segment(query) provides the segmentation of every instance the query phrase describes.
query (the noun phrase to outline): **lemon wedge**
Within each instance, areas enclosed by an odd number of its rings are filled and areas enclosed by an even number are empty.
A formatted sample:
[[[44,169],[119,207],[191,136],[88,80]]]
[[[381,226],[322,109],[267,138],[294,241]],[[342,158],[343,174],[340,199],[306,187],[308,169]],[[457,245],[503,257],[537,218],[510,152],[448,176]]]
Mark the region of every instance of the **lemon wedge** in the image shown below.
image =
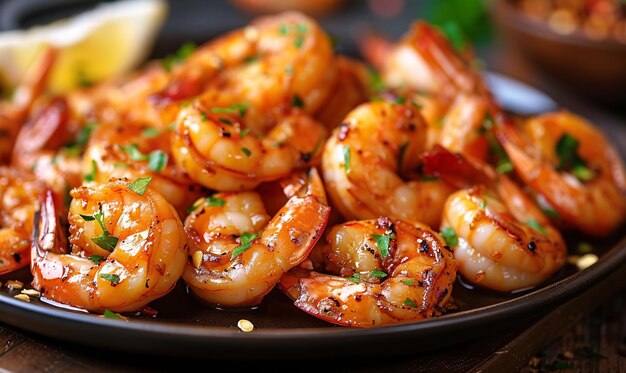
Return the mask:
[[[50,77],[48,88],[55,93],[62,93],[87,83],[94,83],[123,74],[138,66],[146,59],[153,46],[156,36],[166,17],[168,10],[167,3],[163,0],[128,0],[103,4],[91,10],[70,18],[60,20],[53,23],[21,31],[12,31],[0,33],[0,86],[11,89],[21,82],[27,70],[49,46],[57,48],[57,56]]]

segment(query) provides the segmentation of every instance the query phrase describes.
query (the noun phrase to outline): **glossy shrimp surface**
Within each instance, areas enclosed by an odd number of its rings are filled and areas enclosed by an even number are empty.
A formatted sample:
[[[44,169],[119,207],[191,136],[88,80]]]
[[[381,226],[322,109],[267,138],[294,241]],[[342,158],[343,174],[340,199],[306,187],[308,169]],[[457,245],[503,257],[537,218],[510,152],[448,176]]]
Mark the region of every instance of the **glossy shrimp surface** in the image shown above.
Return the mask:
[[[365,328],[416,321],[441,314],[450,296],[456,277],[457,264],[442,238],[425,225],[386,218],[375,220],[353,221],[334,226],[326,235],[326,246],[322,247],[323,267],[332,274],[321,273],[302,267],[297,268],[284,275],[280,283],[281,290],[294,300],[295,305],[306,312],[333,324]]]
[[[613,146],[599,130],[586,120],[572,113],[564,111],[544,114],[530,119],[524,123],[522,129],[509,124],[499,127],[498,137],[520,176],[528,186],[548,202],[548,208],[555,210],[563,220],[587,234],[594,236],[604,236],[618,229],[626,219],[626,173],[623,161]]]
[[[92,187],[78,187],[71,192],[73,198],[69,214],[71,252],[67,253],[62,244],[63,240],[52,199],[52,192],[48,191],[43,199],[37,238],[32,245],[31,270],[34,276],[33,287],[41,292],[42,297],[64,304],[94,312],[113,311],[117,312],[134,311],[169,292],[181,276],[186,258],[186,238],[181,221],[173,207],[157,192],[148,186],[141,195],[130,189],[131,182],[127,180],[118,180]]]
[[[253,189],[262,182],[280,179],[288,176],[292,171],[305,168],[319,161],[322,144],[326,137],[326,128],[310,117],[298,112],[285,116],[267,133],[259,133],[249,129],[242,118],[247,106],[239,104],[220,105],[218,99],[224,95],[216,94],[212,106],[202,105],[206,98],[199,102],[182,109],[177,119],[172,140],[172,149],[175,160],[189,175],[192,179],[210,189],[221,191],[239,191]]]
[[[298,183],[299,192],[290,198],[272,219],[267,213],[257,192],[219,193],[196,203],[196,210],[185,220],[185,229],[189,238],[189,258],[183,276],[190,289],[200,298],[219,307],[252,306],[259,304],[267,293],[273,289],[283,274],[305,260],[325,228],[330,210],[327,204],[322,184],[315,170],[311,169],[307,180],[303,179]]]
[[[333,203],[346,219],[370,219],[382,216],[423,222],[434,227],[438,226],[445,199],[453,190],[439,181],[429,180],[405,180],[401,175],[409,173],[418,167],[419,154],[425,150],[426,140],[426,125],[417,108],[410,102],[399,104],[381,101],[363,104],[354,109],[345,119],[340,127],[336,128],[326,143],[322,159],[324,178],[328,192]]]
[[[205,91],[217,90],[229,92],[237,97],[238,101],[250,105],[245,118],[252,130],[264,132],[273,126],[274,118],[281,116],[284,110],[290,108],[295,100],[307,114],[315,112],[330,94],[337,74],[332,46],[329,38],[314,20],[300,13],[289,13],[258,18],[245,28],[236,30],[202,46],[192,55],[172,71],[172,82],[162,95],[178,100],[188,99]]]
[[[479,73],[471,64],[467,56],[460,54],[438,29],[422,21],[416,21],[400,41],[394,44],[377,35],[366,37],[362,44],[362,49],[367,59],[380,69],[383,80],[390,87],[394,88],[407,86],[431,94],[438,95],[446,99],[454,98],[457,93],[476,93],[488,95],[487,88]]]
[[[43,190],[44,186],[41,182],[37,181],[32,174],[1,166],[0,171],[0,274],[10,272],[28,265],[30,254],[30,238],[32,234],[34,213],[38,208],[38,197]]]
[[[151,177],[150,186],[161,194],[171,204],[175,207],[180,216],[185,216],[186,209],[201,195],[203,191],[172,158],[170,144],[173,130],[148,126],[138,125],[101,123],[93,129],[88,145],[82,158],[82,172],[91,182],[99,184],[105,183],[112,178],[126,178],[132,180],[142,177]]]
[[[564,266],[567,253],[566,246],[560,233],[532,200],[520,187],[504,175],[498,175],[486,165],[472,164],[461,155],[453,154],[442,148],[438,148],[425,157],[426,169],[460,189],[448,198],[444,207],[440,229],[448,241],[459,264],[459,272],[469,283],[500,291],[511,291],[524,289],[542,284]]]

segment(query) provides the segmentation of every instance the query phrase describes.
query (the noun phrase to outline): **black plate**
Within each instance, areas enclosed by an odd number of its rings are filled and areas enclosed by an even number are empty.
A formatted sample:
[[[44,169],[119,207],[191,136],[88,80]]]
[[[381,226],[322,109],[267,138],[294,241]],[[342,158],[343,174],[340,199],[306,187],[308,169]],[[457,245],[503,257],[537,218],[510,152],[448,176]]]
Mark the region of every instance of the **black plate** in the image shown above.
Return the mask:
[[[242,310],[218,310],[203,304],[187,293],[182,282],[170,294],[150,304],[159,312],[157,316],[135,315],[128,321],[115,320],[53,306],[35,298],[29,304],[14,298],[16,292],[3,287],[0,291],[0,320],[19,328],[54,338],[84,345],[151,354],[223,358],[297,358],[318,355],[322,349],[326,357],[341,357],[374,353],[378,356],[414,352],[418,340],[420,351],[463,342],[506,327],[508,323],[542,313],[580,293],[606,276],[626,260],[626,239],[622,228],[614,237],[592,242],[601,260],[581,272],[568,265],[551,279],[544,287],[514,294],[504,294],[469,288],[457,282],[452,295],[460,311],[437,318],[408,324],[369,329],[356,329],[333,326],[306,314],[294,307],[289,299],[277,290],[270,293],[259,308]],[[530,114],[556,109],[556,104],[549,98],[533,88],[499,75],[489,74],[487,79],[497,97],[506,109],[524,114]],[[16,273],[0,277],[3,283],[10,279],[19,279],[28,284],[31,278],[27,268]],[[238,320],[244,318],[252,321],[257,328],[251,333],[243,333],[236,327]],[[569,247],[573,249],[584,238],[568,235]],[[619,127],[620,136],[626,135],[626,127]]]

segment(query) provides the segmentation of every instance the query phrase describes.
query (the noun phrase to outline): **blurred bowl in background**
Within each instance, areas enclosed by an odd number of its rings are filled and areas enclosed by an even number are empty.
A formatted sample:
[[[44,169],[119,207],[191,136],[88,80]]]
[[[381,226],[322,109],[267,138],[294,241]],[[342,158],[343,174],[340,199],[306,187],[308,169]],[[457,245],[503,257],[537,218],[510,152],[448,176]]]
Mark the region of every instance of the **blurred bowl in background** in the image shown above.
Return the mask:
[[[493,0],[488,2],[489,12],[496,27],[502,32],[504,39],[520,49],[524,55],[550,75],[577,92],[600,103],[612,106],[623,106],[626,102],[626,43],[610,38],[595,40],[584,34],[580,29],[570,30],[567,34],[556,32],[546,21],[529,17],[510,0]]]

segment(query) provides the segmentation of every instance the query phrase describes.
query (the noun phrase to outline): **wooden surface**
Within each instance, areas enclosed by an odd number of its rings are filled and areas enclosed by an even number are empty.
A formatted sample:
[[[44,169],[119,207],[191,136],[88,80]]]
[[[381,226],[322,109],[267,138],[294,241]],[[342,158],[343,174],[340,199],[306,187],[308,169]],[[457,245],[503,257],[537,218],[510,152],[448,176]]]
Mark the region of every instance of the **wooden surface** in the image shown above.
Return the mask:
[[[602,284],[586,293],[587,298],[577,298],[553,310],[547,310],[543,318],[532,320],[516,320],[498,334],[441,350],[422,353],[418,347],[429,341],[415,341],[415,355],[403,358],[383,359],[373,356],[369,359],[357,361],[263,361],[252,363],[228,361],[176,360],[149,356],[127,355],[66,344],[0,324],[0,369],[11,372],[145,372],[183,370],[181,368],[210,370],[227,363],[237,370],[250,370],[262,367],[303,371],[390,372],[490,372],[514,371],[535,372],[553,370],[591,372],[626,372],[626,290],[622,287],[626,282],[626,262],[609,283]],[[610,112],[586,101],[540,73],[506,45],[496,45],[484,54],[488,67],[534,85],[545,91],[562,104],[582,114],[606,118],[616,125],[626,125],[624,113]],[[614,140],[621,149],[626,149],[626,139],[614,136]]]

